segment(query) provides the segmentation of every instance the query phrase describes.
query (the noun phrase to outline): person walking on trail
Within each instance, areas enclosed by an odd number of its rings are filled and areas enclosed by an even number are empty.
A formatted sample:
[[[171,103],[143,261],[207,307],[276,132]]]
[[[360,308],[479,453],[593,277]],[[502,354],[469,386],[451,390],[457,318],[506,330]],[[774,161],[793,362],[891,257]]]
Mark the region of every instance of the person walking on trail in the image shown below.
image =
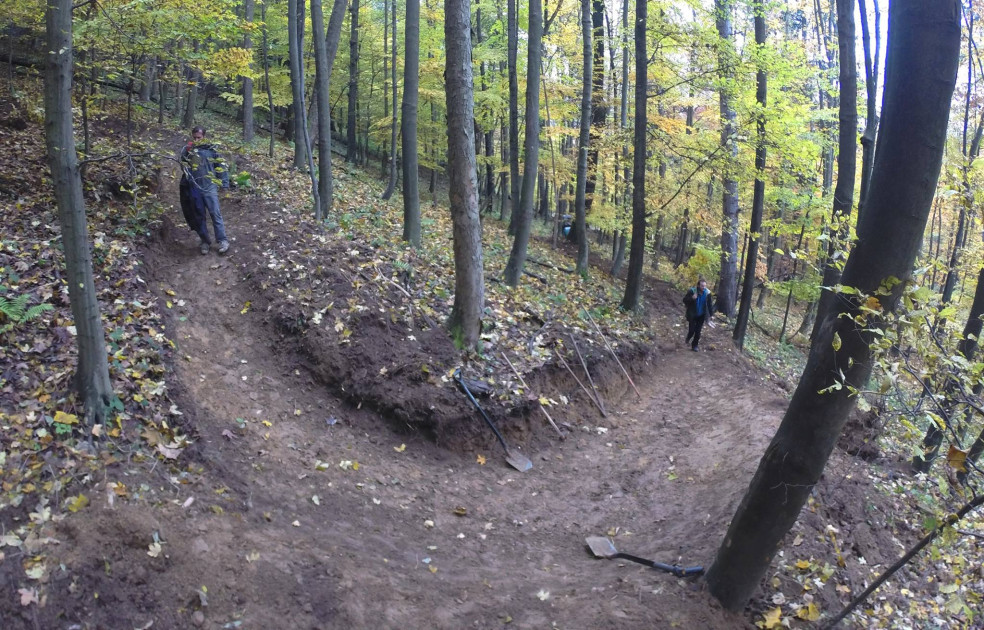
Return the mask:
[[[208,216],[211,219],[219,254],[224,254],[230,249],[219,204],[218,189],[219,184],[225,189],[230,188],[229,174],[226,162],[219,154],[215,145],[205,141],[206,131],[202,126],[195,126],[192,131],[192,140],[182,149],[180,159],[183,171],[182,182],[189,194],[191,203],[198,208],[197,232],[201,240],[200,247],[201,254],[205,255],[209,253],[212,242],[208,229]]]
[[[688,332],[686,338],[686,343],[691,344],[691,348],[694,352],[698,351],[701,334],[704,323],[710,319],[713,314],[713,301],[705,279],[700,277],[696,286],[689,288],[682,301],[686,307],[686,318],[688,322]]]

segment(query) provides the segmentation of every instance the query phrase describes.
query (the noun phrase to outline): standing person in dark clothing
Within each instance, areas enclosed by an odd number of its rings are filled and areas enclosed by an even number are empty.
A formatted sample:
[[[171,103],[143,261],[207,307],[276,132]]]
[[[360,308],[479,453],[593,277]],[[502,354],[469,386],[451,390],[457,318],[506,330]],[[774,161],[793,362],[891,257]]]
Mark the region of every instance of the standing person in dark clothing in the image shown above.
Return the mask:
[[[689,323],[686,341],[694,352],[698,351],[698,347],[704,323],[713,315],[713,301],[705,279],[700,277],[696,286],[690,288],[683,298],[683,302],[686,307],[686,317]]]
[[[183,179],[188,185],[192,201],[205,211],[211,219],[219,254],[224,254],[230,249],[219,205],[218,185],[227,190],[230,186],[229,172],[225,161],[219,154],[215,146],[204,140],[206,133],[204,127],[196,126],[192,131],[192,138],[182,150],[180,158],[183,172]],[[203,255],[208,254],[212,242],[209,236],[207,218],[203,216],[197,230],[201,240],[200,250]]]

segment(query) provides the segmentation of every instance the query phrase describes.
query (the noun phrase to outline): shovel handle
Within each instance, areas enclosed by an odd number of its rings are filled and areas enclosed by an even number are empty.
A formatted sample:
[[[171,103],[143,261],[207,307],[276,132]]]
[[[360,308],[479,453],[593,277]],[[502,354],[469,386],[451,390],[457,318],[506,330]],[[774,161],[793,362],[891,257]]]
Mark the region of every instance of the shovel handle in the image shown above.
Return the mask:
[[[472,394],[467,386],[462,379],[460,369],[454,372],[453,377],[456,382],[461,386],[469,399],[480,413],[487,424],[491,428],[505,452],[509,455],[510,451],[503,437],[495,425],[482,408]]]
[[[666,572],[681,578],[702,575],[705,569],[701,566],[684,567],[677,565],[672,565],[646,559],[626,553],[619,552],[614,556],[651,567],[652,568]]]

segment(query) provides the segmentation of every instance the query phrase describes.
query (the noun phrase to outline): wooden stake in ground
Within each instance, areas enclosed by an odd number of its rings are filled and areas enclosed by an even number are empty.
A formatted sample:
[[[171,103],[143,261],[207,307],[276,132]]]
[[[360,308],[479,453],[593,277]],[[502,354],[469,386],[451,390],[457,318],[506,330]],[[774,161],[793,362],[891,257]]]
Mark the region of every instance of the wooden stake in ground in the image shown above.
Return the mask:
[[[557,356],[561,363],[567,370],[575,380],[584,392],[600,411],[603,417],[607,417],[606,413],[597,400],[593,396],[591,392],[587,389],[574,373],[562,355],[558,353]]]
[[[580,351],[573,334],[569,335],[573,346],[584,370],[588,381],[591,387],[603,416],[607,417],[607,414],[604,408],[600,394],[591,377],[584,359]]]
[[[560,438],[564,440],[565,436],[561,431],[548,412],[542,402],[538,401],[539,407],[546,417],[551,426],[556,430]],[[502,356],[519,380],[521,384],[526,391],[530,391],[530,390],[522,376],[511,362],[505,352],[501,352]]]
[[[607,347],[633,388],[640,400],[642,398],[641,394],[626,370],[612,347],[598,325],[590,314],[587,309],[583,309],[589,320],[593,325],[605,343]]]

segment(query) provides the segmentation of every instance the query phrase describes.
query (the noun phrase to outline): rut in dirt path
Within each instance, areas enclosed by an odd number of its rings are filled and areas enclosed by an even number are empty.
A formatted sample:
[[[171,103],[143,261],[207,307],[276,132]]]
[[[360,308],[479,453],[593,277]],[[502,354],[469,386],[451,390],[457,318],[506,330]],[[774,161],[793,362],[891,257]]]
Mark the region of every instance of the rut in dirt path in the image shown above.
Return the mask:
[[[120,573],[88,587],[136,604],[114,613],[90,611],[93,619],[125,619],[136,627],[152,618],[163,627],[219,627],[238,620],[243,628],[403,627],[408,628],[514,627],[613,628],[691,627],[730,628],[746,625],[743,619],[725,614],[689,583],[631,564],[591,559],[584,546],[585,536],[611,533],[625,550],[666,562],[708,564],[784,405],[778,392],[763,386],[726,351],[693,353],[666,346],[648,377],[637,381],[643,396],[609,402],[612,416],[579,426],[568,438],[530,454],[535,468],[524,475],[506,466],[499,450],[468,454],[449,452],[414,434],[398,435],[380,418],[340,402],[315,381],[300,358],[289,353],[268,312],[246,305],[258,300],[247,280],[266,235],[250,226],[248,205],[233,198],[222,206],[233,247],[226,257],[199,255],[194,233],[173,229],[150,251],[154,288],[172,304],[167,334],[175,345],[173,390],[197,443],[186,453],[199,475],[172,488],[173,499],[152,509],[94,508],[95,515],[116,538],[112,549],[99,551],[100,535],[84,528],[74,532],[75,562],[92,562],[95,554],[108,555]],[[146,531],[161,531],[167,559],[146,559]],[[462,395],[460,423],[481,422]],[[209,605],[187,604],[206,585]]]

